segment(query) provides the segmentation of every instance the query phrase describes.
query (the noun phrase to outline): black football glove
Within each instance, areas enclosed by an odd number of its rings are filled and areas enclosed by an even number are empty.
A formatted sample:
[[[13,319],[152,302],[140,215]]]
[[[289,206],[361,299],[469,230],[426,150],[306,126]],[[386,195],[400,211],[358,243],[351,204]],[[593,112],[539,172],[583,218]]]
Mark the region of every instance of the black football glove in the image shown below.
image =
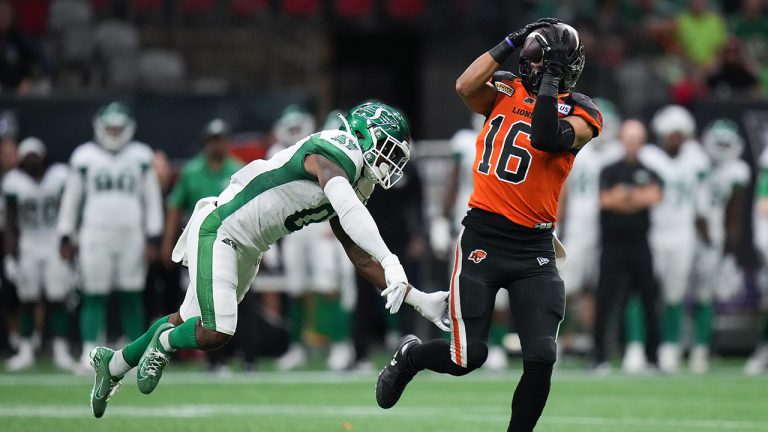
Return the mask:
[[[554,18],[542,18],[534,22],[528,24],[522,28],[514,32],[510,33],[507,37],[511,41],[515,48],[520,48],[524,42],[527,37],[533,30],[562,22],[561,20]]]
[[[497,45],[490,50],[488,52],[498,64],[502,64],[512,53],[516,48],[521,48],[525,40],[530,33],[536,29],[549,26],[561,22],[559,19],[553,18],[542,18],[534,22],[528,24],[522,28],[510,34]]]
[[[535,35],[543,50],[543,71],[557,78],[562,78],[569,64],[571,64],[578,54],[578,50],[570,50],[569,45],[570,34],[566,29],[561,32],[555,34],[551,43],[545,40],[545,38],[539,35]]]

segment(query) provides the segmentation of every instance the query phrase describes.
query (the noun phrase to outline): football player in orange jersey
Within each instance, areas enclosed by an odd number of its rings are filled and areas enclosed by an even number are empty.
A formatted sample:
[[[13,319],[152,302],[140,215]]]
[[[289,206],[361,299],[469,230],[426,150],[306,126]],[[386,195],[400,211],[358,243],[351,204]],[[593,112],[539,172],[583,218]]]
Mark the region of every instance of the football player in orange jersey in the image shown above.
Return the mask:
[[[451,341],[440,339],[424,342],[412,335],[404,336],[392,360],[380,373],[376,388],[377,403],[383,408],[393,407],[409,381],[423,368],[460,377],[484,364],[488,351],[486,344],[495,295],[500,288],[508,289],[511,310],[522,343],[523,373],[514,395],[508,431],[531,431],[535,426],[548,398],[553,364],[556,359],[556,337],[564,312],[564,284],[556,264],[556,249],[564,259],[564,250],[553,234],[560,191],[580,148],[601,131],[602,118],[595,104],[583,94],[572,92],[584,66],[583,46],[575,29],[555,19],[547,18],[530,24],[506,37],[501,43],[475,60],[457,80],[456,90],[469,109],[486,117],[486,122],[477,139],[474,169],[474,188],[457,242],[450,288]],[[522,47],[520,55],[520,77],[498,69],[517,47]]]

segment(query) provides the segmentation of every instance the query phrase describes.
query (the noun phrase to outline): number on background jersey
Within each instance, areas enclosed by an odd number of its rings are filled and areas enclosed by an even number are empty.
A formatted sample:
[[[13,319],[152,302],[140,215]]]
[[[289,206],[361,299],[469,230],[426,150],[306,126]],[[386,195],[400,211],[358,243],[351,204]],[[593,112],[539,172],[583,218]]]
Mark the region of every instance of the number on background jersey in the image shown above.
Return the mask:
[[[494,172],[497,178],[508,183],[518,184],[525,181],[532,157],[530,153],[526,148],[516,145],[519,139],[530,140],[531,128],[529,124],[522,121],[518,121],[511,126],[504,138],[503,145],[498,158]],[[505,117],[502,115],[498,115],[489,122],[491,127],[485,137],[484,142],[483,156],[477,168],[478,172],[487,175],[491,172],[491,158],[493,154],[493,147],[495,143],[495,139],[503,123]],[[518,165],[513,171],[507,168],[511,158],[515,157],[518,161]]]

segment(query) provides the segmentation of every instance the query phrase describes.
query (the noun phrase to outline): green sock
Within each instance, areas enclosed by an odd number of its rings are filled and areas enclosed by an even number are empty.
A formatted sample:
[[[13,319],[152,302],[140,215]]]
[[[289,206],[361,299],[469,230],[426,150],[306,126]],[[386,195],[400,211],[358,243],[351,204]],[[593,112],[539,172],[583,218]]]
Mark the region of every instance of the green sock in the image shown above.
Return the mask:
[[[301,343],[304,324],[304,302],[302,297],[293,298],[289,298],[288,312],[288,316],[290,323],[290,343]]]
[[[64,337],[68,336],[69,330],[69,317],[64,302],[50,302],[48,312],[51,332],[54,337]]]
[[[20,309],[18,318],[19,334],[21,338],[30,338],[34,331],[34,304],[23,304]]]
[[[662,320],[662,336],[663,342],[678,343],[680,338],[680,333],[682,313],[682,304],[675,304],[673,305],[665,305]]]
[[[196,324],[200,321],[200,317],[194,317],[182,323],[182,324],[171,330],[169,337],[170,346],[175,349],[199,349],[196,339]]]
[[[106,305],[107,295],[92,295],[84,294],[82,301],[82,305],[80,317],[81,335],[83,342],[94,343],[98,340],[99,335],[105,325]]]
[[[123,348],[123,356],[127,364],[133,367],[137,366],[140,359],[147,347],[158,327],[163,324],[168,322],[170,315],[167,315],[154,322],[145,333]]]
[[[316,323],[315,327],[318,332],[327,336],[332,343],[341,342],[349,339],[349,315],[342,307],[340,297],[336,296],[330,296],[323,294],[317,294],[315,299],[316,311]]]
[[[494,346],[501,346],[503,343],[503,338],[508,332],[507,326],[503,323],[493,322],[491,322],[489,337],[490,344]]]
[[[143,305],[143,297],[141,292],[124,292],[120,291],[118,296],[123,334],[130,339],[133,340],[141,336],[146,325],[145,318],[145,313]]]
[[[714,318],[714,309],[712,303],[708,303],[704,304],[697,304],[695,310],[695,343],[698,345],[702,345],[709,346],[711,340],[713,320]]]
[[[625,312],[625,324],[626,338],[628,343],[642,343],[645,339],[645,326],[642,301],[636,296],[631,296],[627,302]]]

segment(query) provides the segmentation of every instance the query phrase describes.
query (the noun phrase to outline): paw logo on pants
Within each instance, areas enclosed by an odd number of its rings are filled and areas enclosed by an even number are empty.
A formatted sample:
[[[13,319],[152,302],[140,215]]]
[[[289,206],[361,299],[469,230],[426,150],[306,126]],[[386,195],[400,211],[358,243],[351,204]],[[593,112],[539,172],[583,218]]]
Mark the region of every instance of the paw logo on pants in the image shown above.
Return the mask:
[[[487,257],[487,252],[483,250],[479,249],[476,249],[472,251],[468,257],[469,260],[477,264],[479,263]]]

